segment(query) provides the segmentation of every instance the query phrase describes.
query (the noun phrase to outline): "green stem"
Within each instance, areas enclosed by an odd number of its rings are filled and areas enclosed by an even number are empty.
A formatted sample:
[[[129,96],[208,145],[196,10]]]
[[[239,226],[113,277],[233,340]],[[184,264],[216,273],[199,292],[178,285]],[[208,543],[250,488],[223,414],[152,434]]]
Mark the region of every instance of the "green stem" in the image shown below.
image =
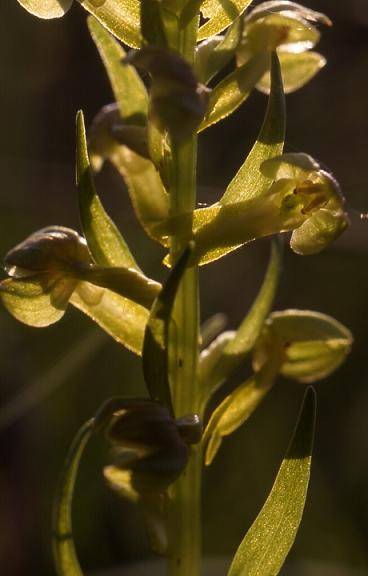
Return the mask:
[[[188,465],[182,476],[173,486],[170,492],[169,527],[170,540],[169,576],[200,576],[201,568],[201,487],[202,455],[200,447],[194,447]],[[198,412],[197,368],[198,364],[199,320],[198,272],[197,266],[187,269],[177,296],[174,310],[176,351],[172,373],[173,403],[176,417]],[[187,214],[194,210],[196,203],[197,136],[195,135],[184,142],[172,142],[172,166],[171,209],[173,215]],[[183,56],[189,61],[193,61],[198,21],[196,17],[185,31],[179,34],[178,45]],[[186,230],[182,230],[172,239],[171,254],[174,259],[188,242],[191,236],[192,225],[190,221]]]

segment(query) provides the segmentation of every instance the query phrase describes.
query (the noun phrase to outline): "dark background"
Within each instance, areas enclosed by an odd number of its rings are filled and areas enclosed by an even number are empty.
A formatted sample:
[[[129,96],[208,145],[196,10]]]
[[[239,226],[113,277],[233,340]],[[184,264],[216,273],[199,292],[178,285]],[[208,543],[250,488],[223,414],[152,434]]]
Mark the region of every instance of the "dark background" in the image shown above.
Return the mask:
[[[368,415],[367,318],[368,313],[367,224],[360,222],[359,211],[368,211],[368,7],[365,1],[305,0],[308,6],[327,13],[334,21],[334,28],[324,30],[319,50],[328,58],[328,66],[306,88],[288,97],[288,151],[306,151],[330,167],[341,184],[352,216],[352,227],[332,248],[315,257],[298,257],[288,250],[276,308],[307,308],[329,313],[352,329],[356,340],[351,356],[339,372],[317,385],[319,412],[311,486],[303,523],[287,566],[297,565],[296,573],[333,575],[368,574]],[[66,450],[76,431],[107,396],[122,393],[138,395],[144,391],[139,360],[112,341],[72,308],[58,325],[42,330],[25,327],[0,309],[0,572],[2,576],[53,575],[49,541],[51,498]],[[28,15],[15,0],[2,0],[0,7],[0,255],[33,231],[49,224],[79,227],[74,179],[74,116],[83,107],[88,121],[112,96],[100,62],[85,25],[85,12],[76,4],[64,19],[45,22]],[[280,380],[256,414],[225,445],[204,480],[204,543],[206,556],[231,554],[264,501],[287,444],[303,392],[303,386]],[[93,572],[145,558],[149,555],[139,514],[127,503],[119,501],[104,485],[99,470],[105,458],[101,447],[89,450],[78,484],[75,511],[76,539],[84,567]],[[199,201],[215,202],[243,160],[257,133],[266,105],[265,97],[256,93],[226,122],[207,131],[199,140]],[[245,248],[201,271],[203,319],[220,310],[228,314],[230,328],[238,324],[255,295],[267,262],[269,243],[265,241]],[[162,278],[161,251],[147,240],[135,222],[123,184],[112,168],[107,165],[97,179],[98,190],[147,274]]]

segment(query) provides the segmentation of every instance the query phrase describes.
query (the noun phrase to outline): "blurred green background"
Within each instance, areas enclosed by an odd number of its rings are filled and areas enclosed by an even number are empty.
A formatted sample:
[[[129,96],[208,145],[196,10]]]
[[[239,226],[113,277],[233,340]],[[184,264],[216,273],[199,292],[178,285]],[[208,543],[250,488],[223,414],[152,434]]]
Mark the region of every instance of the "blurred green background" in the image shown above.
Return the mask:
[[[314,462],[310,491],[302,527],[283,574],[296,565],[296,574],[317,574],[317,564],[324,575],[368,574],[368,367],[367,363],[368,319],[368,223],[359,220],[359,211],[368,211],[368,105],[368,7],[366,1],[305,0],[308,6],[327,13],[334,21],[333,29],[324,30],[319,50],[328,58],[328,66],[305,89],[288,97],[287,151],[307,151],[331,169],[343,187],[353,226],[331,249],[316,257],[298,257],[287,250],[284,273],[275,308],[298,307],[326,312],[346,324],[356,335],[352,354],[338,373],[317,385],[319,408]],[[22,326],[0,309],[0,572],[2,576],[53,575],[49,531],[52,496],[66,450],[75,432],[107,396],[117,394],[140,395],[144,390],[139,360],[112,341],[72,308],[58,325],[42,330]],[[84,11],[76,4],[63,20],[44,22],[31,17],[13,0],[0,1],[0,104],[1,126],[0,157],[0,255],[35,230],[54,223],[79,228],[74,178],[74,116],[83,107],[88,121],[112,98],[98,55],[86,29]],[[212,467],[205,473],[204,498],[204,547],[206,556],[230,556],[266,497],[290,436],[303,392],[303,386],[280,380],[256,414],[225,443]],[[76,539],[84,567],[92,573],[127,564],[149,556],[141,519],[135,508],[112,495],[104,485],[100,470],[107,457],[100,445],[88,451],[78,486],[75,510]],[[211,128],[200,138],[198,183],[200,202],[216,201],[252,144],[261,123],[267,99],[256,93],[225,123]],[[269,245],[267,241],[246,247],[201,271],[202,310],[203,320],[219,310],[227,314],[230,328],[237,326],[256,293],[267,262]],[[137,225],[122,181],[109,165],[97,177],[98,190],[147,274],[162,278],[161,250],[149,242]],[[238,382],[250,368],[245,366],[232,383]]]

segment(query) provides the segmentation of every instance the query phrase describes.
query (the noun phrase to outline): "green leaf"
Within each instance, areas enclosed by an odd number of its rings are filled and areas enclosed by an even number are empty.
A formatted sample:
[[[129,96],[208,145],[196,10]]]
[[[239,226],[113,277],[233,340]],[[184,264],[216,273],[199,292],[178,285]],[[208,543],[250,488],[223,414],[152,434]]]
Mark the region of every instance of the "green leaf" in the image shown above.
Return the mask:
[[[277,576],[294,542],[301,521],[309,482],[315,423],[316,403],[314,388],[309,388],[306,392],[296,428],[285,458],[280,468],[272,489],[261,511],[237,550],[227,576]]]
[[[247,7],[251,4],[252,0],[204,0],[204,1],[200,9],[204,17],[209,19],[201,26],[198,33],[198,40],[202,40],[219,33],[229,26],[234,20],[244,12]]]
[[[159,172],[151,161],[137,154],[125,146],[120,146],[113,155],[109,159],[123,177],[127,185],[132,204],[138,219],[147,234],[153,239],[161,243],[165,244],[165,224],[168,220],[170,215],[170,200],[162,182]]]
[[[141,43],[140,26],[140,4],[139,0],[106,0],[102,3],[91,0],[79,0],[81,5],[89,12],[108,30],[116,37],[124,43],[133,48],[139,48]]]
[[[94,421],[90,420],[81,427],[71,446],[64,466],[56,496],[53,516],[52,529],[52,541],[55,565],[59,576],[84,576],[77,557],[74,543],[72,529],[72,507],[74,490],[78,469],[83,452],[94,431]]]
[[[228,436],[242,425],[252,414],[261,402],[273,385],[282,363],[282,350],[278,349],[268,360],[259,371],[228,395],[213,412],[206,428],[203,438],[204,443],[208,442],[206,451],[205,464],[210,465],[215,457],[224,437]]]
[[[316,52],[308,51],[301,54],[297,54],[285,52],[279,52],[279,56],[281,67],[285,93],[291,93],[301,88],[311,80],[326,64],[326,59],[320,54]],[[262,78],[257,85],[257,89],[266,94],[270,93],[270,75],[268,71]]]
[[[197,48],[194,69],[200,82],[207,84],[221,69],[225,67],[234,55],[240,41],[242,29],[242,21],[239,17],[229,28],[224,36],[214,36],[201,43]]]
[[[77,182],[79,197],[79,208],[83,231],[85,237],[90,251],[97,264],[104,266],[112,266],[131,267],[139,271],[139,269],[127,245],[115,225],[106,213],[97,195],[90,166],[88,154],[84,122],[83,113],[79,112],[77,116]]]
[[[5,279],[0,284],[0,297],[7,310],[19,321],[27,325],[35,327],[46,327],[60,320],[64,314],[67,306],[70,295],[76,285],[73,281],[65,282],[60,281],[53,285],[49,290],[45,291],[38,281],[24,281],[13,279]]]
[[[223,334],[206,350],[202,351],[200,358],[200,380],[204,406],[206,405],[210,397],[218,388],[245,359],[253,348],[261,332],[264,323],[269,313],[273,303],[281,271],[281,249],[279,243],[273,242],[272,251],[266,274],[258,294],[250,310],[236,332],[232,333],[223,333],[230,335],[225,339]]]
[[[69,10],[74,0],[18,0],[19,4],[29,12],[37,17],[45,19],[49,19],[61,17]]]
[[[286,119],[285,101],[280,67],[277,55],[273,52],[271,71],[271,91],[264,121],[256,142],[253,147],[242,166],[228,186],[221,200],[221,204],[226,204],[260,197],[267,191],[272,184],[273,180],[262,173],[260,169],[263,162],[282,153],[284,144]]]
[[[237,68],[216,85],[210,94],[208,106],[206,114],[198,129],[199,132],[218,122],[228,116],[238,108],[248,97],[264,74],[268,66],[269,57],[267,51],[254,56],[244,65]]]
[[[351,332],[343,325],[330,316],[317,312],[306,310],[291,310],[280,311],[271,314],[265,325],[263,333],[254,351],[253,364],[256,370],[267,360],[269,351],[275,341],[285,347],[285,356],[282,367],[281,373],[287,377],[303,382],[314,382],[326,377],[338,368],[350,352],[353,340]]]
[[[173,411],[170,388],[169,373],[169,356],[170,352],[169,335],[169,330],[175,298],[192,251],[191,247],[188,247],[179,258],[170,272],[169,276],[155,302],[152,307],[144,338],[143,353],[143,370],[147,387],[151,397],[154,400],[158,400]]]
[[[70,303],[83,312],[93,320],[104,330],[118,342],[136,354],[140,355],[142,351],[144,333],[149,314],[148,310],[132,301],[106,289],[100,288],[86,282],[80,282],[70,298]]]
[[[121,117],[126,122],[130,124],[141,125],[145,125],[147,119],[148,105],[148,95],[144,84],[134,68],[128,64],[123,63],[126,54],[122,47],[95,18],[89,16],[88,21],[89,30],[99,52],[109,78],[116,102],[117,102]]]
[[[200,264],[205,264],[222,257],[255,237],[255,231],[244,226],[243,216],[251,214],[257,200],[267,193],[273,183],[273,179],[261,172],[261,167],[264,161],[282,152],[285,135],[285,102],[282,84],[281,73],[277,55],[273,53],[272,62],[272,88],[264,121],[258,138],[243,165],[230,183],[219,203],[207,208],[197,209],[194,213],[194,221],[193,225],[195,242]],[[242,234],[244,238],[239,242],[234,238],[239,228],[239,241]]]

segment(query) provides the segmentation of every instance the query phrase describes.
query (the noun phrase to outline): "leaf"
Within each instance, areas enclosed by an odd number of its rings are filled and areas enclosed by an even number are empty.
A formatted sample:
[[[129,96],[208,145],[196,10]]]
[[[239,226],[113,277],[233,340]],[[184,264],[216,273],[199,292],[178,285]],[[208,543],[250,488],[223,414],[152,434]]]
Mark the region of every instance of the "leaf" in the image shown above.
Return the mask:
[[[311,80],[326,64],[326,59],[320,54],[316,52],[308,51],[301,54],[297,54],[285,52],[279,52],[279,56],[281,67],[285,93],[291,93],[301,88]],[[268,71],[257,85],[257,89],[266,94],[270,92],[270,75]]]
[[[273,242],[271,255],[266,274],[258,294],[250,310],[236,332],[224,334],[233,334],[225,340],[223,334],[218,338],[225,343],[220,347],[216,341],[209,349],[202,351],[200,358],[200,380],[204,406],[208,403],[209,399],[218,388],[245,359],[253,348],[261,332],[264,323],[269,313],[273,303],[281,271],[281,249],[279,243]]]
[[[70,8],[74,0],[18,0],[19,4],[29,12],[34,15],[40,18],[47,19],[58,18],[63,16]]]
[[[152,399],[159,401],[173,411],[170,388],[169,373],[169,327],[176,295],[189,260],[192,250],[189,246],[182,254],[175,265],[172,269],[166,282],[152,307],[145,333],[144,339],[142,360],[144,376],[148,390]]]
[[[70,299],[70,303],[83,312],[93,320],[104,330],[118,342],[136,354],[140,355],[142,351],[144,332],[149,314],[148,310],[126,298],[124,298],[107,289],[99,288],[87,282],[81,282],[77,287]]]
[[[137,125],[145,125],[147,119],[148,107],[148,95],[144,84],[134,68],[128,64],[123,63],[126,54],[122,47],[95,18],[89,16],[88,23],[89,30],[98,50],[107,72],[111,85],[121,116],[126,123]]]
[[[59,576],[84,576],[77,557],[74,543],[72,529],[72,507],[74,490],[78,469],[83,452],[94,431],[94,421],[90,420],[81,427],[70,448],[60,480],[55,500],[52,527],[52,539],[54,559]]]
[[[106,213],[97,195],[90,166],[87,147],[83,113],[80,111],[77,115],[77,182],[79,198],[79,207],[83,231],[90,251],[97,264],[104,266],[112,266],[131,267],[138,271],[140,270],[131,254],[127,245],[115,225]]]
[[[262,367],[259,371],[238,387],[222,401],[220,405],[213,412],[206,428],[203,438],[203,444],[208,442],[206,451],[205,464],[210,465],[215,457],[224,437],[228,436],[237,429],[248,419],[258,406],[271,388],[282,364],[282,351],[278,350]]]
[[[133,207],[138,218],[142,226],[148,235],[153,239],[161,243],[165,244],[164,237],[165,224],[169,218],[170,212],[170,199],[165,189],[158,171],[151,161],[135,153],[127,147],[121,146],[116,151],[110,158],[110,160],[123,177],[126,182]]]
[[[124,43],[133,48],[139,48],[141,43],[140,26],[140,4],[139,0],[105,0],[102,4],[99,1],[98,5],[92,0],[79,0],[81,5],[97,19],[107,30]]]
[[[204,1],[200,9],[204,17],[209,19],[201,26],[198,33],[198,40],[202,40],[219,33],[226,28],[238,17],[242,14],[247,7],[251,4],[252,0],[204,0]]]
[[[205,264],[217,259],[234,250],[244,243],[250,241],[254,238],[254,230],[248,230],[249,236],[242,220],[242,215],[246,215],[257,200],[267,193],[273,183],[273,179],[262,173],[261,168],[264,161],[282,152],[285,138],[285,105],[280,68],[276,53],[272,58],[272,88],[264,122],[256,142],[243,165],[230,183],[219,203],[207,208],[197,209],[194,213],[194,221],[193,225],[195,242],[200,264]],[[239,230],[244,236],[243,241],[233,243],[230,236],[235,234],[237,229],[235,225],[237,220],[239,221]],[[254,202],[250,207],[249,202]]]
[[[280,312],[275,312],[271,314],[265,325],[263,333],[254,351],[253,364],[257,370],[266,360],[270,346],[275,340],[285,347],[285,356],[281,370],[282,374],[289,378],[295,379],[301,382],[314,382],[326,377],[338,368],[350,352],[353,340],[351,332],[342,324],[330,316],[317,312],[306,310],[295,310],[291,309]]]
[[[313,388],[309,388],[305,395],[295,431],[285,458],[280,468],[271,491],[262,509],[237,550],[227,576],[277,576],[294,542],[301,520],[304,508],[310,475],[311,461],[315,424],[316,400]]]
[[[214,36],[204,41],[197,47],[194,68],[200,82],[206,84],[223,68],[228,64],[234,55],[240,41],[242,29],[242,21],[239,17],[229,28],[224,36]]]
[[[228,116],[238,108],[248,97],[264,74],[268,66],[268,53],[264,52],[256,55],[250,59],[247,63],[242,66],[237,68],[220,82],[215,87],[210,94],[208,106],[206,114],[198,129],[199,132],[218,122]]]
[[[271,185],[273,180],[262,173],[260,169],[262,163],[269,159],[282,154],[285,137],[286,111],[281,72],[277,55],[273,53],[271,69],[271,91],[264,121],[256,142],[242,166],[230,183],[221,199],[221,204],[231,203],[260,197],[268,190]]]
[[[64,314],[67,306],[68,298],[60,302],[59,298],[55,303],[54,298],[55,292],[51,289],[45,293],[38,281],[24,281],[13,279],[5,279],[0,284],[0,297],[4,305],[10,313],[18,320],[29,326],[38,327],[46,327],[60,320]],[[73,283],[68,286],[61,284],[60,288],[67,288],[66,293],[70,297],[70,290],[73,290],[75,285]],[[58,290],[58,285],[53,288]]]

